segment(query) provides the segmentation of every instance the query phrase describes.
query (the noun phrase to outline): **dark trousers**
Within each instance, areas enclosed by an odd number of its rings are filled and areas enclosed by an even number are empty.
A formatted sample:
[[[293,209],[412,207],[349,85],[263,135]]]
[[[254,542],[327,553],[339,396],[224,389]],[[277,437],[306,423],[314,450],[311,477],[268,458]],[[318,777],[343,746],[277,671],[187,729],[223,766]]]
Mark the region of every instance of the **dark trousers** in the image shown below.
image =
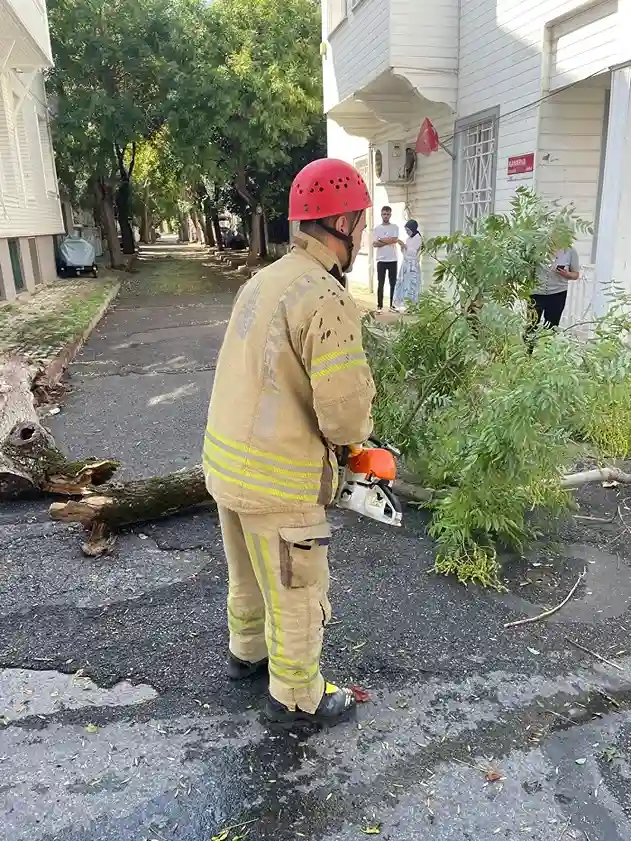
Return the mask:
[[[533,327],[538,325],[543,319],[544,327],[558,327],[566,304],[567,296],[567,291],[543,295],[532,295],[530,303],[531,317]]]
[[[393,306],[393,299],[397,278],[397,270],[398,264],[396,261],[390,262],[381,261],[377,263],[377,278],[378,282],[377,293],[377,303],[379,309],[383,307],[384,288],[386,275],[388,274],[390,291],[390,306]]]

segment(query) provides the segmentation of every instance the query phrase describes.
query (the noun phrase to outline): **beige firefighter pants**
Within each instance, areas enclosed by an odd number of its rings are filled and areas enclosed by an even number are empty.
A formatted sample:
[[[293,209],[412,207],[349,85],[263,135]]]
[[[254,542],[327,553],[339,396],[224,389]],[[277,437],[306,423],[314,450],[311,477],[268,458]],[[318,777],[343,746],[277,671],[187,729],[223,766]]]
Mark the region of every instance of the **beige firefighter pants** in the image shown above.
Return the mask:
[[[325,684],[319,669],[324,627],[330,619],[328,553],[330,531],[323,508],[316,507],[307,512],[276,514],[239,514],[220,506],[219,515],[229,574],[228,619],[231,652],[239,659],[254,663],[269,656],[270,695],[293,711],[296,707],[308,713],[315,712],[324,692]]]

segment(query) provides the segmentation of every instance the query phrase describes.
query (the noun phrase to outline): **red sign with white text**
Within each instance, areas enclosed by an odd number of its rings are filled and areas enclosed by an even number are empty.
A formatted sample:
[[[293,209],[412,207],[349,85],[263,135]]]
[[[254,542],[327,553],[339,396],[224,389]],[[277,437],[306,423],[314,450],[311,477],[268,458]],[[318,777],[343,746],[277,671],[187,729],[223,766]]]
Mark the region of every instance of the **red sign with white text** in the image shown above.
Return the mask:
[[[535,157],[534,153],[529,153],[527,154],[509,157],[508,162],[508,168],[507,172],[508,176],[522,174],[530,173],[534,172],[534,163]]]

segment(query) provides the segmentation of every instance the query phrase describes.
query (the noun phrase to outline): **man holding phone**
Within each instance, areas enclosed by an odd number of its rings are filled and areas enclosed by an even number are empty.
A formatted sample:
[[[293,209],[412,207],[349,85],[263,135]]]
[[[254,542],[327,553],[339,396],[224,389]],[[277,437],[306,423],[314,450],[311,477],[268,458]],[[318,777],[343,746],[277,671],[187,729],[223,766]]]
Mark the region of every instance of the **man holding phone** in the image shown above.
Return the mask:
[[[569,281],[577,280],[580,275],[580,267],[578,254],[574,246],[557,252],[550,266],[542,266],[538,273],[538,282],[531,296],[530,305],[533,327],[537,326],[543,319],[544,327],[558,327],[566,304]]]

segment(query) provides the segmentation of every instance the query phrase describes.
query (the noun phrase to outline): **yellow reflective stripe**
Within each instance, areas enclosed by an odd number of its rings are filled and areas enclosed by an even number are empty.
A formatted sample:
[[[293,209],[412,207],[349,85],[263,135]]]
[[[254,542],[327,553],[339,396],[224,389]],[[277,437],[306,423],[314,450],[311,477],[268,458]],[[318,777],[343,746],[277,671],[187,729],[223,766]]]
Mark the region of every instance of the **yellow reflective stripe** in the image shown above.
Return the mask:
[[[280,682],[291,687],[302,687],[316,682],[319,678],[319,664],[311,674],[303,669],[286,672],[283,670],[279,670],[273,666],[271,658],[270,659],[269,673]],[[298,677],[297,672],[305,676]]]
[[[311,375],[311,380],[317,379],[335,372],[353,367],[362,366],[366,364],[365,358],[347,361],[336,365],[331,365],[316,372]]]
[[[305,493],[301,494],[288,491],[284,491],[268,485],[256,484],[245,481],[242,477],[232,476],[223,470],[217,465],[213,464],[208,456],[205,453],[203,457],[204,464],[209,472],[218,476],[224,481],[267,495],[294,500],[317,503],[318,493]]]
[[[264,625],[265,617],[253,614],[246,616],[238,616],[230,606],[229,604],[227,609],[228,617],[228,626],[231,631],[244,635],[248,633],[257,634],[263,629]]]
[[[240,457],[226,450],[220,448],[207,438],[204,445],[204,451],[207,455],[212,454],[212,459],[230,469],[236,470],[253,478],[268,481],[278,474],[284,483],[297,484],[302,487],[310,487],[318,491],[320,487],[319,477],[312,473],[302,473],[276,467],[272,465],[267,466],[260,462],[256,462],[257,471],[248,465],[248,457]]]
[[[268,615],[268,621],[266,625],[266,640],[270,662],[276,657],[284,657],[283,633],[278,591],[276,584],[276,578],[272,565],[267,540],[259,535],[244,531],[244,536],[252,562],[258,572],[258,578],[260,582]]]
[[[301,467],[321,467],[321,461],[299,460],[295,460],[280,456],[276,454],[256,449],[248,445],[244,445],[242,442],[234,441],[224,436],[220,435],[208,426],[207,433],[219,441],[239,451],[255,457],[267,458],[278,463]]]
[[[355,345],[347,348],[334,351],[312,358],[311,363],[312,369],[317,366],[325,362],[329,362],[342,357],[358,353],[363,355],[364,351],[361,345]]]
[[[277,586],[277,578],[273,567],[269,549],[269,542],[264,538],[259,536],[260,550],[260,555],[265,576],[268,584],[270,603],[271,624],[274,632],[275,644],[270,652],[270,658],[273,662],[277,656],[281,657],[285,656],[283,624],[280,606],[280,601]]]

